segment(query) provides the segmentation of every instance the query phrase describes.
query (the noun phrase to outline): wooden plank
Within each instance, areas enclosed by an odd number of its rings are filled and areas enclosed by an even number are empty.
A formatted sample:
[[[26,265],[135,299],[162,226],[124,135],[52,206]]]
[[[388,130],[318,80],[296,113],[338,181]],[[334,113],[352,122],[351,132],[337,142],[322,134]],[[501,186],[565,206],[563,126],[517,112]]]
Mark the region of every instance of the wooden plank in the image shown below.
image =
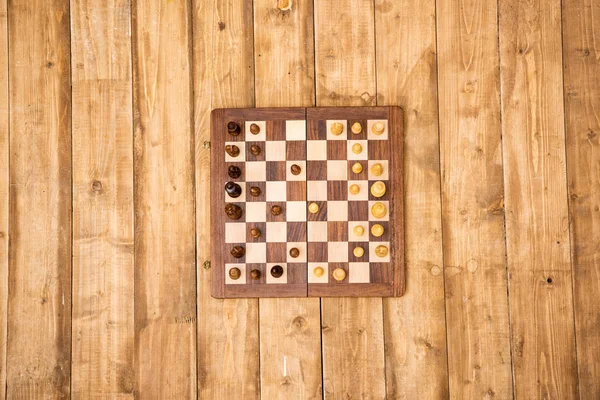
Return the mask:
[[[7,332],[8,284],[8,266],[9,203],[9,108],[8,85],[9,78],[8,73],[8,39],[7,2],[3,0],[0,4],[0,183],[0,308],[0,388],[6,388]],[[6,390],[0,390],[0,400],[4,400],[6,396]]]
[[[562,72],[561,23],[561,2],[557,0],[537,3],[511,1],[500,2],[499,17],[502,101],[503,137],[503,155],[505,172],[507,257],[510,276],[510,298],[515,395],[519,398],[574,398],[578,397],[571,276],[568,204],[567,199]]]
[[[194,40],[194,61],[196,164],[197,251],[198,277],[198,397],[204,399],[219,399],[226,398],[260,399],[259,361],[258,299],[215,300],[210,295],[212,269],[202,267],[206,261],[210,261],[210,162],[210,149],[203,146],[210,140],[210,108],[254,106],[254,87],[252,13],[252,2],[248,0],[229,0],[215,3],[195,0],[193,16]]]
[[[7,398],[68,398],[70,393],[71,321],[71,107],[70,84],[69,0],[13,0],[8,15],[9,28],[10,134],[9,284],[8,317]]]
[[[316,105],[321,106],[363,106],[374,105],[376,92],[374,33],[374,5],[372,1],[360,0],[345,0],[337,2],[316,2],[314,11],[315,19],[315,44]],[[364,397],[385,398],[385,376],[382,307],[382,299],[372,298],[347,299],[343,298],[324,298],[322,302],[322,330],[323,376],[324,398],[338,398],[354,396],[358,393]],[[336,15],[334,23],[331,16]]]
[[[436,6],[437,19],[439,124],[442,174],[442,217],[450,397],[455,398],[471,398],[485,395],[506,398],[512,397],[511,360],[507,297],[507,276],[505,263],[500,112],[499,97],[497,11],[496,0],[476,0],[460,3],[448,0],[439,0]]]
[[[188,2],[135,0],[133,7],[134,122],[135,260],[135,354],[136,394],[140,397],[182,398],[196,398],[196,302],[194,176],[192,117],[190,13]]]
[[[570,203],[571,227],[571,247],[573,267],[576,336],[580,395],[582,399],[594,399],[600,392],[600,326],[600,305],[597,300],[597,295],[600,291],[600,251],[597,246],[600,241],[600,194],[598,187],[600,172],[596,167],[600,162],[600,122],[598,118],[600,107],[600,50],[595,42],[600,36],[600,2],[591,0],[563,0],[562,5],[563,50],[564,66],[564,100],[566,116],[566,139],[568,186]]]
[[[418,1],[392,2],[377,0],[375,4],[377,64],[377,105],[401,105],[404,109],[404,146],[405,236],[406,294],[400,299],[384,299],[384,332],[386,352],[386,389],[388,398],[440,399],[449,397],[448,383],[443,265],[440,185],[435,22],[435,1]]]
[[[83,0],[74,0],[71,7],[72,49],[73,130],[73,290],[72,333],[75,338],[72,347],[72,392],[74,397],[108,397],[133,398],[133,372],[134,326],[133,293],[134,289],[133,240],[133,154],[131,54],[131,5],[129,0],[116,0],[100,3]]]

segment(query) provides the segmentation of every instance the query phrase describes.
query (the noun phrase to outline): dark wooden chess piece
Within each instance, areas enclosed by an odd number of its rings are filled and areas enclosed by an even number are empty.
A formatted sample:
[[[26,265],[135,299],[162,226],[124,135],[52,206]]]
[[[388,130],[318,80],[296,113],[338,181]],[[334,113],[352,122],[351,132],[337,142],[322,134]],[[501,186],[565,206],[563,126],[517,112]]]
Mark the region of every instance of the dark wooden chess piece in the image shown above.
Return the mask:
[[[250,153],[255,156],[258,156],[261,152],[261,148],[257,145],[254,144],[250,146]]]
[[[256,228],[252,228],[250,231],[250,235],[254,238],[259,238],[261,236],[261,232],[260,229]]]
[[[270,271],[271,275],[275,278],[278,278],[282,276],[284,271],[281,265],[276,265],[272,267]]]
[[[274,205],[271,207],[271,211],[272,215],[277,216],[281,214],[282,213],[282,209],[281,206],[277,205]]]
[[[227,127],[228,133],[232,135],[233,136],[237,136],[239,135],[241,130],[239,124],[233,121],[230,121],[227,125]]]
[[[261,274],[260,270],[254,269],[252,271],[251,269],[250,275],[251,279],[255,280],[259,280],[261,276]]]
[[[245,254],[245,249],[241,246],[234,246],[231,250],[230,252],[233,257],[236,258],[242,258]]]
[[[232,165],[228,167],[228,174],[232,179],[236,179],[240,177],[241,175],[241,169],[237,166]]]
[[[242,191],[241,186],[234,182],[230,181],[225,184],[225,192],[232,198],[237,198],[241,195]]]
[[[299,175],[301,172],[301,167],[299,165],[295,164],[294,164],[290,167],[292,175]]]
[[[230,218],[228,219],[236,220],[240,219],[242,215],[242,208],[237,205],[230,203],[229,203],[225,205],[225,209],[226,215]]]
[[[250,126],[250,132],[255,135],[258,135],[256,134],[260,133],[260,128],[257,124],[253,123]]]
[[[300,254],[299,249],[294,247],[295,248],[290,249],[289,253],[292,258],[297,258],[299,255]]]
[[[249,191],[250,195],[254,197],[257,197],[261,195],[261,189],[259,187],[253,186],[252,186]]]
[[[238,156],[240,154],[240,150],[238,146],[234,145],[226,145],[225,149],[228,154],[232,157],[234,158]]]
[[[241,272],[239,268],[235,267],[229,270],[229,275],[232,280],[236,280],[240,278],[241,276]]]

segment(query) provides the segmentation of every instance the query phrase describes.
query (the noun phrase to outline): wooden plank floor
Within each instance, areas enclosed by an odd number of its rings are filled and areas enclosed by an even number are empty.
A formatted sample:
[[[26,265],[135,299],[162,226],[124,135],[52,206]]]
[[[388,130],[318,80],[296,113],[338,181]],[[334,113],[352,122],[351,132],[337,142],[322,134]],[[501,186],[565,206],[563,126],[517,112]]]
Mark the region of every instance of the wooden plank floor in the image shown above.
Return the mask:
[[[196,399],[511,399],[600,399],[600,140],[600,0],[546,0],[539,2],[480,0],[341,0],[337,2],[289,0],[0,0],[0,399]],[[391,299],[262,299],[214,300],[210,296],[210,238],[209,114],[212,107],[321,106],[330,105],[400,105],[405,111],[406,295]]]

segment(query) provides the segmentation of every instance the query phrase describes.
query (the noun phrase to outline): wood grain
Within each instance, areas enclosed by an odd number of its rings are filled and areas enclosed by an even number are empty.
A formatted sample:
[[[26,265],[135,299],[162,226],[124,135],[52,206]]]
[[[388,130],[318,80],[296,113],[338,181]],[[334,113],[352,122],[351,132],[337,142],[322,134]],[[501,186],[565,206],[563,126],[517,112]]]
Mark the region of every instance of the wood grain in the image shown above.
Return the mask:
[[[221,399],[225,398],[260,399],[258,311],[258,299],[217,300],[210,296],[211,278],[214,270],[201,268],[205,261],[209,261],[211,245],[210,234],[210,170],[209,149],[197,148],[210,138],[210,108],[254,106],[254,69],[252,17],[252,0],[230,0],[214,3],[195,0],[193,17],[194,37],[194,77],[196,116],[196,184],[197,202],[198,318],[198,397],[204,399]]]
[[[133,398],[133,351],[134,347],[133,304],[134,277],[133,250],[133,153],[130,4],[129,0],[115,0],[101,4],[86,0],[75,0],[71,5],[72,47],[73,137],[73,292],[72,333],[75,338],[72,345],[72,397],[108,397]]]
[[[10,134],[9,283],[8,318],[7,398],[70,398],[71,316],[71,108],[70,87],[69,0],[38,1],[25,1],[13,0],[8,15],[9,28]]]
[[[597,246],[600,241],[600,194],[598,187],[600,171],[597,167],[600,163],[600,121],[598,116],[600,108],[600,49],[597,44],[600,37],[600,2],[588,0],[563,0],[562,5],[562,17],[564,72],[564,100],[566,116],[566,137],[567,167],[571,222],[571,246],[574,287],[575,321],[580,395],[582,399],[594,399],[600,392],[600,324],[600,307],[597,296],[600,291],[600,251]]]
[[[372,1],[360,0],[345,0],[334,3],[315,2],[315,56],[316,106],[359,106],[374,105],[376,92],[374,37],[374,5]],[[325,398],[339,398],[359,394],[363,397],[385,398],[385,376],[382,307],[382,300],[377,298],[335,299],[322,299],[323,388]],[[332,24],[332,15],[337,16]]]
[[[562,76],[561,19],[560,0],[535,3],[509,1],[501,2],[499,20],[502,94],[503,154],[505,175],[507,259],[510,276],[510,301],[516,398],[577,398],[577,367],[575,350],[570,255],[569,222],[567,196]]]
[[[133,5],[134,120],[135,244],[135,390],[138,397],[183,398],[197,398],[196,379],[196,299],[194,185],[194,156],[192,124],[191,52],[190,31],[191,12],[188,2],[136,0]]]
[[[8,39],[7,2],[3,0],[0,4],[0,388],[6,388],[7,332],[8,280],[9,216],[9,107],[8,84],[9,80],[8,71]],[[0,400],[4,400],[6,396],[6,390],[0,390]]]
[[[495,1],[475,0],[458,3],[446,0],[439,0],[437,4],[438,80],[439,119],[442,183],[442,203],[443,241],[450,392],[452,398],[468,398],[488,396],[507,399],[513,395],[507,297],[507,276],[505,263],[504,222],[499,91],[497,12]]]
[[[377,105],[401,105],[404,109],[404,154],[405,226],[409,228],[405,230],[406,292],[401,299],[383,299],[385,345],[386,349],[386,390],[388,398],[440,399],[449,397],[448,383],[442,242],[440,187],[435,21],[435,2],[412,1],[394,2],[376,0],[375,5],[375,16],[377,60]]]

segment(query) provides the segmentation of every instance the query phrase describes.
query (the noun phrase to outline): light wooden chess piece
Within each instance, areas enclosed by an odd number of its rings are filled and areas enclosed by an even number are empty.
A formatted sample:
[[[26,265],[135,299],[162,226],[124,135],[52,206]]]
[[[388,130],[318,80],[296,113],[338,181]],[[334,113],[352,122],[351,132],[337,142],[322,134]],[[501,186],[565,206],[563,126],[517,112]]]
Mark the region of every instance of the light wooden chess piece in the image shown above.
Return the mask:
[[[360,134],[362,131],[362,127],[360,123],[359,122],[355,122],[351,127],[351,131],[355,134]]]
[[[372,127],[372,132],[376,135],[380,135],[384,132],[385,126],[382,122],[376,122]]]
[[[340,122],[336,122],[332,124],[331,125],[330,130],[333,135],[338,136],[342,134],[343,132],[343,124],[339,123]]]
[[[385,205],[381,202],[377,202],[371,207],[371,211],[372,215],[376,218],[383,218],[387,214],[387,210]]]

